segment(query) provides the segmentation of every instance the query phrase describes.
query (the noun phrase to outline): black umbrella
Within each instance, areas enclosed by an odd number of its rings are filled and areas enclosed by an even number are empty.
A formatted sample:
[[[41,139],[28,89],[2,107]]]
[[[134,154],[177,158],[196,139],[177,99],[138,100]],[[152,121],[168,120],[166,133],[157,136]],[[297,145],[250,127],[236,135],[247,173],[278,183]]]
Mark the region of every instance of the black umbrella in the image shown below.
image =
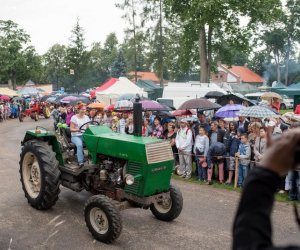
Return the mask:
[[[218,109],[221,107],[220,105],[212,102],[207,99],[203,98],[199,98],[197,99],[192,99],[185,102],[177,109],[181,110],[192,109],[196,109],[199,111],[211,110]]]
[[[256,105],[250,100],[239,94],[231,94],[233,93],[225,95],[218,97],[216,102],[222,106],[228,105],[230,100],[231,100],[235,103],[233,104],[243,104],[243,102],[247,101],[250,107]]]
[[[217,91],[212,91],[208,92],[205,96],[205,98],[209,98],[207,99],[212,98],[216,98],[226,95],[224,93]]]

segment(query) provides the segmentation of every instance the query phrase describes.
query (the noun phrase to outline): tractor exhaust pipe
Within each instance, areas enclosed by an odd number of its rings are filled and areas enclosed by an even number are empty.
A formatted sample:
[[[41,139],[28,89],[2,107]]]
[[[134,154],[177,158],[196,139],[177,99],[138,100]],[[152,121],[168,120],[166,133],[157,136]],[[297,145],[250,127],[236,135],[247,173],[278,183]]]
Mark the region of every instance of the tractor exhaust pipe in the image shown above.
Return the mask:
[[[135,97],[135,102],[133,104],[133,116],[134,130],[133,135],[136,136],[141,137],[142,135],[142,104],[138,101],[140,101],[140,98],[138,94],[136,98]]]

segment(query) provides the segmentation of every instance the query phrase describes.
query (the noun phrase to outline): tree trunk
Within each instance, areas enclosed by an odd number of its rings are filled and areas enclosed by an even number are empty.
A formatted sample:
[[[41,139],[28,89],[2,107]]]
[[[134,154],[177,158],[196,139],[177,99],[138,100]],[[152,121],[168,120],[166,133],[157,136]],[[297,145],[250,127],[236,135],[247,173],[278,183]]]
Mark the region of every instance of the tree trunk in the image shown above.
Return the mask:
[[[208,84],[210,82],[211,74],[212,57],[212,40],[213,28],[209,26],[208,35],[207,49],[208,57],[208,63],[207,70],[208,82],[207,80]]]
[[[199,30],[199,47],[200,65],[200,82],[203,83],[207,83],[208,81],[209,76],[208,75],[208,65],[207,52],[206,35],[205,28],[203,25]]]
[[[134,0],[132,0],[131,5],[132,3],[132,15],[133,29],[134,45],[134,60],[135,76],[135,83],[137,83],[137,50],[136,37],[136,33],[135,16],[135,11]]]
[[[288,44],[287,49],[286,57],[285,64],[286,64],[285,67],[285,84],[287,87],[288,83],[289,67],[289,62],[290,52],[291,42],[289,37],[288,36],[287,46]]]
[[[164,87],[163,78],[163,69],[164,65],[163,60],[163,36],[162,19],[162,0],[160,0],[160,14],[159,25],[159,29],[160,35],[159,33],[160,39],[160,53],[159,57],[160,63],[160,77],[159,75],[160,81],[160,86],[163,87]]]

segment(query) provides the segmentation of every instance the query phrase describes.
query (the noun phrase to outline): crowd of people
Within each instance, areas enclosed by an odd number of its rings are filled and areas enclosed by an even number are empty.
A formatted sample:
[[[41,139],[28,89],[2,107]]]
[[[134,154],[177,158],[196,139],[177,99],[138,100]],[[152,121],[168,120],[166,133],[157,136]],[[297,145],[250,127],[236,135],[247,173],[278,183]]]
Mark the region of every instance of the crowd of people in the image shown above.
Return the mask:
[[[174,155],[176,171],[182,178],[189,179],[194,175],[197,179],[210,185],[215,181],[227,185],[233,185],[235,170],[238,167],[238,186],[243,187],[244,181],[249,172],[262,158],[267,147],[267,130],[271,128],[274,138],[288,130],[299,125],[294,123],[290,128],[278,118],[264,119],[254,119],[243,117],[238,117],[238,121],[227,121],[209,116],[206,116],[204,112],[199,112],[196,119],[186,118],[180,119],[162,118],[156,115],[152,112],[144,112],[143,117],[142,136],[168,140],[172,148]],[[56,126],[61,120],[71,127],[72,137],[75,145],[82,148],[82,140],[76,139],[82,135],[78,130],[81,124],[89,120],[96,121],[98,125],[103,125],[111,128],[113,132],[132,135],[134,131],[133,115],[129,112],[116,113],[109,110],[105,111],[101,111],[94,109],[87,110],[86,106],[82,104],[77,107],[77,111],[70,107],[63,106],[55,107],[52,111]],[[282,180],[281,190],[290,191],[291,200],[295,198],[294,178],[299,173],[290,173],[287,178]],[[79,154],[78,162],[82,165],[82,158]],[[76,113],[82,115],[74,119]],[[195,171],[193,171],[193,163],[194,161]]]
[[[15,102],[5,101],[4,102],[0,102],[0,122],[6,121],[6,120],[10,119],[14,119],[19,117],[19,113],[21,112],[22,108],[22,104],[19,102],[13,101]]]

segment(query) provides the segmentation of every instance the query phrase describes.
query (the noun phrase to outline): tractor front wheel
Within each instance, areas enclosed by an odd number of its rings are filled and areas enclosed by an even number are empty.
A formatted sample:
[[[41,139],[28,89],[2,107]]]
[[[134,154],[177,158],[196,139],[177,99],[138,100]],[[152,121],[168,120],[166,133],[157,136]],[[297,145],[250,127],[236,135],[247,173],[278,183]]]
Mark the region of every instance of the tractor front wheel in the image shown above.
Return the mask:
[[[51,113],[49,107],[44,107],[43,110],[43,114],[46,119],[49,119],[51,115]]]
[[[102,242],[107,243],[111,243],[120,236],[122,229],[122,223],[120,213],[116,206],[112,202],[110,199],[103,195],[94,195],[88,199],[85,205],[84,209],[84,213],[86,224],[89,230],[95,239]]]
[[[182,210],[183,206],[183,199],[182,195],[180,191],[177,187],[170,185],[170,196],[158,200],[152,204],[151,204],[150,208],[153,215],[158,219],[164,221],[171,221],[177,218],[180,214]]]
[[[20,166],[20,171],[22,187],[29,204],[36,209],[43,210],[51,208],[56,203],[60,191],[59,187],[60,183],[60,177],[59,164],[51,147],[47,142],[45,142],[34,140],[32,140],[25,143],[21,153]]]

